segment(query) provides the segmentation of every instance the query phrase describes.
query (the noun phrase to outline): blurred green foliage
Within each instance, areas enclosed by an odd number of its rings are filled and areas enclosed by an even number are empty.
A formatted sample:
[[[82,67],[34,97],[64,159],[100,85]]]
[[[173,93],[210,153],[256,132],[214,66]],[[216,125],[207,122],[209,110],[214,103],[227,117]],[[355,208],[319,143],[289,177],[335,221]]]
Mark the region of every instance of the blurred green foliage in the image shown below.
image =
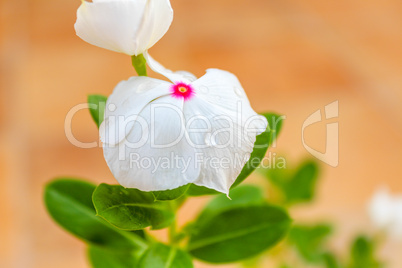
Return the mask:
[[[325,248],[325,244],[328,237],[332,232],[332,227],[327,224],[318,224],[313,226],[305,225],[297,225],[293,226],[289,234],[289,240],[292,245],[294,245],[300,254],[307,262],[314,263],[323,263],[323,257],[326,252]]]
[[[263,170],[263,173],[273,186],[278,189],[283,203],[287,205],[295,204],[300,203],[304,203],[312,201],[315,196],[316,188],[319,176],[319,167],[317,162],[313,160],[304,160],[295,170],[287,169],[280,169],[276,168]]]
[[[359,236],[353,241],[350,252],[350,259],[349,263],[348,268],[379,268],[384,266],[381,263],[377,258],[375,252],[376,246],[373,240],[367,237],[362,235],[363,236]]]

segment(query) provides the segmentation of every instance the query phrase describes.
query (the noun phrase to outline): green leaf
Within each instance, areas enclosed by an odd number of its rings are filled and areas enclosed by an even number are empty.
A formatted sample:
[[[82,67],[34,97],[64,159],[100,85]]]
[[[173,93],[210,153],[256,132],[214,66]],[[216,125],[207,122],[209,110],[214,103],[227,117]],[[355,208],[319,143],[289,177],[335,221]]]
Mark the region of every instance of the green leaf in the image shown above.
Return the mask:
[[[147,76],[146,60],[143,55],[144,54],[141,54],[137,56],[133,55],[132,58],[132,64],[136,71],[139,76]]]
[[[265,203],[265,198],[262,191],[259,187],[251,185],[242,185],[231,190],[230,191],[230,200],[227,196],[223,195],[218,196],[213,199],[204,207],[202,211],[198,217],[198,222],[209,218],[214,216],[219,213],[223,212],[225,210],[252,205],[259,205]]]
[[[354,241],[351,248],[351,254],[349,268],[375,268],[382,267],[381,263],[377,259],[375,255],[375,246],[373,241],[367,237],[363,236],[358,236]]]
[[[80,180],[64,178],[60,178],[48,183],[45,188],[44,199],[47,210],[54,220],[62,227],[77,237],[87,242],[100,246],[107,247],[123,251],[132,251],[134,250],[143,251],[148,247],[144,240],[134,233],[124,232],[115,228],[101,218],[97,217],[92,202],[92,194],[95,188],[93,184]]]
[[[104,114],[107,98],[106,96],[100,95],[89,95],[87,100],[89,106],[89,110],[93,119],[98,127],[99,129],[100,124],[103,122],[104,118]]]
[[[132,268],[137,266],[140,256],[134,252],[115,251],[110,249],[94,246],[89,246],[88,251],[88,255],[90,263],[93,268]]]
[[[221,194],[221,193],[215,190],[202,186],[198,186],[194,184],[190,184],[190,186],[187,192],[187,195],[191,196],[195,196],[210,195]]]
[[[238,207],[242,207],[250,205],[254,205],[265,204],[265,198],[261,188],[253,185],[242,185],[231,190],[230,191],[230,199],[225,195],[221,195],[217,196],[210,201],[202,210],[197,218],[196,222],[192,222],[187,224],[182,230],[187,236],[194,232],[196,225],[200,225],[202,221],[207,220],[226,210],[231,209]]]
[[[141,259],[139,263],[138,268],[192,268],[193,266],[192,260],[190,256],[185,252],[177,248],[158,243],[157,243],[148,249]]]
[[[186,225],[187,230],[185,230],[186,234],[188,235],[192,233],[197,229],[197,225],[201,225],[203,221],[207,221],[211,218],[226,210],[233,209],[239,207],[246,207],[250,205],[256,205],[265,204],[265,197],[260,187],[252,185],[241,185],[231,190],[230,191],[230,199],[225,195],[221,195],[214,198],[204,207],[197,218],[196,222],[193,222],[187,226]]]
[[[314,160],[307,160],[300,164],[300,166],[294,172],[289,174],[289,170],[279,170],[277,169],[268,171],[268,177],[271,182],[278,188],[279,188],[284,196],[286,203],[298,203],[307,202],[311,201],[314,197],[315,192],[319,174],[319,168],[318,163]]]
[[[330,225],[324,224],[319,224],[313,226],[301,225],[297,225],[292,227],[289,234],[289,239],[291,243],[295,245],[296,248],[302,257],[307,261],[313,263],[319,263],[323,261],[323,255],[325,252],[325,247],[324,247],[327,237],[332,233],[332,229]]]
[[[160,191],[155,191],[151,193],[154,195],[155,200],[166,201],[173,200],[177,199],[181,197],[186,193],[190,186],[190,184],[188,184],[172,190]]]
[[[291,221],[287,213],[281,208],[265,204],[235,206],[234,208],[226,209],[219,213],[214,214],[205,218],[200,217],[195,224],[195,230],[191,236],[188,247],[190,253],[195,257],[202,260],[213,263],[220,263],[233,262],[249,258],[256,255],[278,243],[285,235],[289,228]]]
[[[167,205],[162,202],[155,202],[153,194],[150,192],[143,192],[137,189],[131,189],[116,185],[100,184],[93,193],[93,203],[97,212],[97,215],[103,218],[113,225],[124,230],[138,230],[150,226],[154,229],[160,229],[168,226],[174,221],[174,214]]]
[[[283,119],[282,121],[282,116],[272,113],[261,114],[268,120],[268,125],[266,131],[257,136],[255,142],[253,151],[250,156],[249,160],[243,168],[241,172],[234,183],[231,188],[235,187],[245,180],[260,164],[263,159],[264,158],[269,146],[275,141],[282,127]],[[192,184],[187,192],[188,195],[192,196],[209,195],[214,194],[218,194],[219,192],[205,187],[199,186]]]

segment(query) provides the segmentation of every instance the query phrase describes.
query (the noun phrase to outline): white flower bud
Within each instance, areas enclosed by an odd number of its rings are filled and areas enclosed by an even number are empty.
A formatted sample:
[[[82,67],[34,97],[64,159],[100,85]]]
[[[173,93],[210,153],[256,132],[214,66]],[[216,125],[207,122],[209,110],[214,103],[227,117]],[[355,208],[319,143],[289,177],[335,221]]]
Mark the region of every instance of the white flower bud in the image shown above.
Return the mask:
[[[96,46],[114,51],[136,56],[142,54],[160,40],[167,31],[170,26],[173,19],[173,11],[171,6],[169,0],[94,0],[90,2],[83,1],[77,12],[77,20],[75,24],[75,29],[78,36],[85,41]]]

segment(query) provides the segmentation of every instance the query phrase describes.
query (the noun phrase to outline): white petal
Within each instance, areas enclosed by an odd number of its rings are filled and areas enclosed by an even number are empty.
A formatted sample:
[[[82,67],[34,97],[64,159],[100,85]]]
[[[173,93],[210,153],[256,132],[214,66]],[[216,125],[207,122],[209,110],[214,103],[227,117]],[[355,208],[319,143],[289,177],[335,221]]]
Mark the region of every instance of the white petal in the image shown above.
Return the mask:
[[[143,22],[137,36],[137,42],[138,46],[136,50],[135,55],[143,53],[154,45],[158,41],[159,41],[168,30],[172,22],[173,18],[173,10],[169,0],[149,0],[147,3]]]
[[[229,72],[217,69],[208,69],[206,74],[194,82],[192,84],[196,91],[197,96],[214,105],[224,108],[227,113],[237,117],[242,115],[244,123],[248,129],[254,129],[258,135],[265,131],[267,127],[267,122],[266,118],[258,114],[251,108],[250,103],[242,86],[236,76]]]
[[[211,103],[197,96],[184,103],[184,111],[186,122],[187,131],[189,134],[190,143],[194,146],[197,152],[197,162],[201,164],[201,170],[199,178],[193,184],[207,187],[228,194],[230,188],[240,173],[243,167],[247,162],[252,151],[256,137],[256,133],[246,131],[243,124],[236,118],[236,114],[233,113],[226,108]],[[247,114],[240,114],[238,118],[246,118]]]
[[[162,65],[151,57],[148,52],[143,53],[145,58],[147,62],[147,63],[152,70],[164,76],[174,83],[181,82],[186,83],[190,83],[195,80],[195,76],[192,74],[188,72],[184,71],[180,71],[174,72],[168,69],[167,69]]]
[[[192,182],[196,180],[199,176],[200,168],[196,166],[195,159],[195,150],[187,143],[182,113],[182,109],[183,101],[170,96],[166,96],[155,100],[144,108],[141,112],[139,117],[128,136],[116,147],[104,145],[104,156],[112,172],[121,185],[132,188],[137,188],[143,191],[155,191],[173,189]]]
[[[180,71],[176,71],[175,73],[180,75],[185,79],[191,82],[193,82],[197,80],[197,77],[191,73],[187,71],[179,70]]]
[[[160,97],[165,96],[170,94],[170,88],[171,84],[165,81],[154,79],[147,77],[139,76],[141,77],[131,77],[129,80],[120,82],[115,88],[113,92],[109,97],[106,104],[104,120],[100,127],[100,137],[102,142],[111,145],[116,145],[127,136],[135,121],[135,117],[140,114],[144,107],[152,101]]]

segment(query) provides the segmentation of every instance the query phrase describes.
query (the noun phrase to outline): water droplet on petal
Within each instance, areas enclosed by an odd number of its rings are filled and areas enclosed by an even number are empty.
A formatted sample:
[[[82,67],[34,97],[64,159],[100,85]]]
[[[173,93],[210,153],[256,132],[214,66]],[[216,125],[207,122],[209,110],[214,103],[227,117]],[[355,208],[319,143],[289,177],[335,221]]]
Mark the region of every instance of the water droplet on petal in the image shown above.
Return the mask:
[[[211,145],[213,146],[217,146],[216,136],[215,135],[215,139],[211,138]]]
[[[195,82],[194,77],[187,75],[186,75],[183,77],[191,82],[194,82],[194,80]]]
[[[214,136],[210,134],[212,133],[207,133],[205,136],[205,145],[209,147],[214,146],[214,147],[218,145],[217,140],[217,136]]]
[[[245,162],[248,162],[250,160],[251,156],[251,154],[246,154],[245,158]]]
[[[205,141],[205,145],[209,147],[210,145],[211,147],[211,134],[209,133],[208,132],[205,136],[204,143]]]
[[[140,84],[137,88],[136,93],[141,93],[145,91],[147,87],[145,86],[147,85],[145,82],[144,84]]]
[[[202,85],[202,86],[199,87],[200,92],[204,94],[207,94],[209,91],[208,87]]]
[[[113,104],[109,104],[108,107],[109,111],[114,112],[116,109],[116,105],[112,103]]]
[[[136,91],[136,93],[141,93],[149,90],[153,88],[158,86],[159,84],[160,83],[152,80],[150,81],[145,81],[138,85]]]
[[[237,96],[242,97],[243,95],[243,94],[242,90],[237,87],[234,87],[234,91]]]

